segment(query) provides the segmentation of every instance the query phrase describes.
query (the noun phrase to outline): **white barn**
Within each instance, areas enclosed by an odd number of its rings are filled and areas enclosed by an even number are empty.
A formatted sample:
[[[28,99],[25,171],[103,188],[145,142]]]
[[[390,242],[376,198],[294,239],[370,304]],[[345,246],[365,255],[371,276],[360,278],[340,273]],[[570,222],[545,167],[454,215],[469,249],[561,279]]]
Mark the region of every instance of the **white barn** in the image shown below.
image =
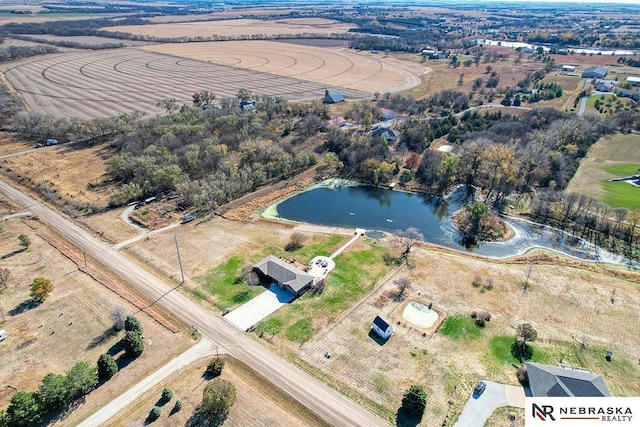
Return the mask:
[[[393,334],[393,327],[379,316],[376,316],[374,320],[371,328],[377,335],[386,340]]]

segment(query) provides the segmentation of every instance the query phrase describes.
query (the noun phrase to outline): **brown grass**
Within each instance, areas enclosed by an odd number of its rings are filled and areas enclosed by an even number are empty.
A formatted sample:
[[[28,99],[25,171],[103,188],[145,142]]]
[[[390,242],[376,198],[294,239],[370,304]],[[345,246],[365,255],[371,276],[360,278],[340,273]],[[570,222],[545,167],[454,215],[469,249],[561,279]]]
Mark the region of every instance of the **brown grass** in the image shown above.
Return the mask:
[[[140,35],[165,38],[210,36],[215,35],[227,37],[248,37],[254,35],[272,35],[285,34],[294,36],[306,33],[323,34],[346,33],[351,27],[355,29],[356,25],[322,18],[289,18],[291,19],[268,20],[246,19],[238,19],[211,21],[181,22],[164,24],[118,26],[101,28],[106,31],[123,32]]]
[[[258,427],[275,426],[324,426],[323,422],[248,366],[232,358],[224,357],[225,365],[221,378],[231,381],[236,387],[237,399],[224,423],[225,426],[237,427],[254,426]],[[152,407],[157,403],[164,387],[169,387],[174,393],[174,398],[162,407],[162,416],[154,423],[165,426],[183,426],[202,401],[202,393],[208,381],[203,375],[209,358],[199,360],[180,372],[172,375],[165,382],[146,393],[131,406],[105,425],[110,427],[125,426],[144,422]],[[184,405],[181,411],[172,414],[172,409],[179,398]]]
[[[567,187],[567,191],[588,195],[602,201],[607,194],[600,182],[618,177],[604,170],[607,166],[624,165],[632,163],[640,163],[640,153],[637,148],[637,135],[616,134],[616,135],[604,137],[595,143],[591,148],[586,158],[582,159],[579,167],[574,176]]]
[[[0,373],[0,408],[5,409],[16,389],[35,391],[42,377],[48,373],[63,373],[79,360],[95,364],[100,354],[105,352],[121,338],[121,334],[106,338],[97,345],[91,344],[112,326],[109,314],[112,307],[119,305],[137,316],[144,326],[146,345],[151,341],[142,356],[89,396],[67,419],[59,421],[57,425],[67,425],[84,417],[103,404],[115,397],[156,368],[185,350],[190,344],[190,340],[180,333],[174,333],[144,313],[137,311],[136,307],[93,278],[101,275],[91,270],[92,276],[79,271],[78,265],[49,243],[49,240],[59,247],[68,245],[38,221],[16,218],[4,222],[0,234],[0,246],[2,250],[2,267],[12,271],[12,279],[7,290],[3,290],[0,305],[7,319],[1,326],[9,332],[9,337],[0,348],[0,358],[4,365]],[[29,284],[37,276],[49,278],[53,282],[54,290],[41,305],[19,312],[11,312],[29,299]],[[33,242],[27,251],[19,251],[17,234],[25,233]],[[3,202],[0,206],[0,215],[6,215],[7,204]],[[95,269],[95,265],[89,260],[90,266]],[[100,279],[107,282],[107,275]],[[111,285],[122,285],[116,281]]]
[[[65,199],[82,206],[91,205],[98,207],[106,206],[113,187],[99,186],[93,189],[88,188],[89,184],[100,184],[106,178],[105,173],[106,169],[105,160],[113,155],[113,149],[109,148],[108,143],[89,146],[71,145],[67,146],[61,145],[55,148],[38,151],[2,160],[0,164],[1,170],[33,186],[43,186],[39,166],[50,190]],[[7,143],[7,151],[16,152],[33,147],[18,141],[11,141]]]

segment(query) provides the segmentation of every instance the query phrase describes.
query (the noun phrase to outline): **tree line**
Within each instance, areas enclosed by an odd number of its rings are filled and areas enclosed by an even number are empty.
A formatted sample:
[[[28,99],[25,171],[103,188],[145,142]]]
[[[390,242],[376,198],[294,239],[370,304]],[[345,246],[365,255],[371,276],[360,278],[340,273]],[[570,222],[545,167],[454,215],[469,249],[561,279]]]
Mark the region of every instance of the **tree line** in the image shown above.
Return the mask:
[[[58,52],[53,46],[42,45],[26,46],[13,46],[9,46],[0,48],[0,63],[14,61],[33,56]]]

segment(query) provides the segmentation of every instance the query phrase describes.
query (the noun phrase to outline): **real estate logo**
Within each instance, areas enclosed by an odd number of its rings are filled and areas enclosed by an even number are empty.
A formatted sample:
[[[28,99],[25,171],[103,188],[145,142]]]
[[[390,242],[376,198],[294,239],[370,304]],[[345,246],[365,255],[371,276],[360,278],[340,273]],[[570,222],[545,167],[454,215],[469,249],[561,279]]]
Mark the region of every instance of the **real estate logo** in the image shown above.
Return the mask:
[[[578,426],[582,427],[597,426],[633,426],[640,425],[640,397],[599,397],[539,398],[527,397],[525,405],[525,427],[546,426]]]

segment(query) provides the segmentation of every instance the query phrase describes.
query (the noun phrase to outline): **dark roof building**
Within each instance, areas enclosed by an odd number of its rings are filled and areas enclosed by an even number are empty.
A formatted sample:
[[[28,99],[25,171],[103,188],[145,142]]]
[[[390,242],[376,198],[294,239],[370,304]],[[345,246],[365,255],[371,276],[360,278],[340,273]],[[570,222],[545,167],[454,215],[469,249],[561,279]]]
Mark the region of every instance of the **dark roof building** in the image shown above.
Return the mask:
[[[386,340],[392,335],[393,331],[393,327],[379,316],[376,316],[373,322],[371,329],[378,335],[382,338]]]
[[[345,99],[341,92],[337,91],[331,92],[327,89],[325,89],[325,96],[323,102],[323,103],[328,104],[332,104],[342,102],[346,101],[345,100]]]
[[[399,131],[388,128],[384,126],[375,126],[371,131],[371,136],[379,136],[385,140],[390,144],[394,144],[398,139],[400,135]]]
[[[262,277],[270,280],[291,291],[294,295],[299,296],[313,284],[315,277],[299,269],[295,266],[274,256],[270,255],[253,265],[253,269]]]
[[[582,74],[583,79],[584,78],[591,78],[604,79],[608,73],[608,71],[606,67],[600,66],[591,66],[584,70]]]
[[[610,393],[602,377],[590,371],[582,369],[567,367],[554,367],[536,363],[528,362],[525,365],[529,382],[529,386],[533,397],[609,397]]]

